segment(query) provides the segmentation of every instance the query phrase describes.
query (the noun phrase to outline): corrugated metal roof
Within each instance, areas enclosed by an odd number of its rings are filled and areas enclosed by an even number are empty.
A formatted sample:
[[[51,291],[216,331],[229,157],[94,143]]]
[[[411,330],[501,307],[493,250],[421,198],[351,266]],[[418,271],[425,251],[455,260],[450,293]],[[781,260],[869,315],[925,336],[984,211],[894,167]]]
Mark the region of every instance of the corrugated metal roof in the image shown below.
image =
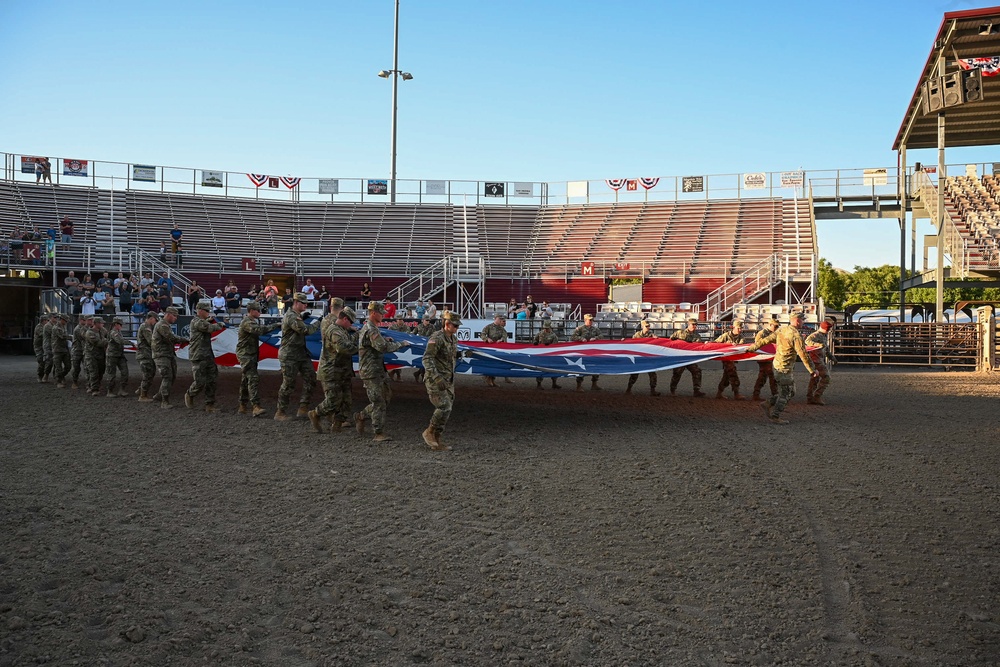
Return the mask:
[[[950,74],[960,69],[955,59],[1000,56],[1000,7],[985,8],[946,13],[944,17],[907,109],[893,145],[893,150],[898,150],[904,143],[908,149],[937,148],[937,112],[923,114],[921,92],[923,84],[935,76],[938,59],[943,52],[946,62],[945,73]],[[945,147],[994,145],[1000,143],[1000,77],[983,77],[983,101],[946,108]],[[993,31],[985,30],[986,34],[980,34],[988,23],[995,26]]]

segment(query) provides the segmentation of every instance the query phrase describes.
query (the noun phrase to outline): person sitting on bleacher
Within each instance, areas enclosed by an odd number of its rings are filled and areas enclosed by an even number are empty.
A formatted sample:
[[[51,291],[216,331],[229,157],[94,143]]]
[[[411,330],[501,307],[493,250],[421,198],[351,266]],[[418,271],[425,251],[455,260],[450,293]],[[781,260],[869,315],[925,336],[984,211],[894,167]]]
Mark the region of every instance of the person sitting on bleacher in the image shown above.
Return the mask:
[[[226,311],[226,299],[221,289],[217,289],[215,295],[211,300],[212,312],[216,315],[225,315]]]

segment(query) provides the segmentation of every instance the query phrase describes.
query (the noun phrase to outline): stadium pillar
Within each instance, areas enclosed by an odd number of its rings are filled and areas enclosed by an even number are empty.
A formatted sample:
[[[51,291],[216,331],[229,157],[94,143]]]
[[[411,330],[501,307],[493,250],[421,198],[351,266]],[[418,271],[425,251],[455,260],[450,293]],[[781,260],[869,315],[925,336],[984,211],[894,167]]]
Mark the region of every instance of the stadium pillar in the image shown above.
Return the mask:
[[[899,292],[900,300],[900,322],[905,322],[905,297],[906,291],[904,286],[906,278],[906,220],[907,198],[907,184],[906,179],[907,169],[905,144],[902,144],[898,153],[897,176],[900,207],[899,227],[900,231],[900,288]]]
[[[946,177],[945,152],[945,113],[943,109],[937,116],[938,170],[937,209],[938,214],[937,227],[938,234],[937,241],[936,300],[935,298],[936,317],[935,322],[943,321],[944,249],[945,217],[947,213],[944,200],[944,189]],[[945,59],[943,54],[938,57],[937,70],[938,76],[943,76],[945,68]]]

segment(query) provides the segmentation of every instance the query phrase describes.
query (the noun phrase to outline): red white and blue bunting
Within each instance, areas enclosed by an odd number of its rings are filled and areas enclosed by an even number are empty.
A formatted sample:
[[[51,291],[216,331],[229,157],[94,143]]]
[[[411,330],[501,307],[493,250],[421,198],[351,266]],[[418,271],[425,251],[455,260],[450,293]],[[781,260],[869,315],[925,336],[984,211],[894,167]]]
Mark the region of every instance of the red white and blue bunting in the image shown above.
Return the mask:
[[[268,175],[260,174],[248,173],[247,175],[249,179],[253,182],[256,187],[261,187],[268,182]]]
[[[617,178],[615,179],[606,179],[607,185],[613,190],[617,191],[621,189],[626,184],[626,179],[622,178]]]
[[[293,189],[299,186],[302,178],[294,177],[281,177],[281,182],[289,189]]]
[[[1000,76],[1000,56],[994,57],[981,57],[965,59],[958,59],[959,66],[964,70],[971,70],[977,68],[981,70],[982,76],[989,77]]]
[[[651,189],[657,185],[659,181],[659,177],[640,177],[639,180],[643,187],[648,190]]]

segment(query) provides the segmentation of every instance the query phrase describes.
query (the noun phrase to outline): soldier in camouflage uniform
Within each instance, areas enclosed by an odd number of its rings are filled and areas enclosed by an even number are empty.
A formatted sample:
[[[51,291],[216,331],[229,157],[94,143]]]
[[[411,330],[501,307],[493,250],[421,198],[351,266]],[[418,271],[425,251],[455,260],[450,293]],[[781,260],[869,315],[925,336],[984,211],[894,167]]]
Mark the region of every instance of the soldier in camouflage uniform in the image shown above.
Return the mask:
[[[85,380],[85,385],[87,383],[86,374],[86,368],[83,362],[86,345],[86,333],[92,324],[93,315],[81,315],[78,320],[78,323],[73,330],[71,354],[72,366],[72,389],[78,389],[78,382],[82,369]]]
[[[429,339],[422,360],[426,373],[425,385],[430,401],[435,408],[428,427],[422,434],[424,442],[434,451],[448,451],[452,448],[441,442],[441,436],[452,411],[455,397],[454,386],[454,372],[458,356],[456,332],[461,324],[458,314],[446,310],[443,316],[443,331],[435,332]]]
[[[47,314],[42,316],[33,331],[33,350],[36,358],[37,366],[37,378],[39,383],[44,383],[47,381],[45,375],[45,366],[46,364],[44,352],[44,328],[48,322],[49,317]]]
[[[691,372],[693,387],[693,396],[698,397],[702,397],[706,395],[701,391],[702,373],[698,364],[690,364],[686,366],[675,368],[673,371],[670,384],[670,394],[674,395],[681,378],[685,370]],[[676,332],[671,336],[671,340],[678,340],[691,343],[703,343],[702,339],[697,330],[698,322],[697,318],[689,318],[687,322],[687,328]]]
[[[179,343],[187,343],[188,339],[175,335],[170,327],[176,323],[179,313],[176,307],[171,306],[165,309],[163,318],[154,326],[152,340],[153,359],[161,378],[160,386],[157,394],[154,398],[160,400],[162,409],[170,409],[174,407],[169,401],[171,389],[177,374],[177,366],[175,345]]]
[[[384,362],[384,354],[396,351],[409,345],[408,341],[393,341],[382,336],[379,327],[385,312],[384,306],[381,302],[373,301],[368,304],[368,319],[359,333],[359,373],[363,382],[370,402],[361,412],[355,413],[354,420],[358,433],[363,435],[365,428],[365,420],[371,418],[375,433],[374,441],[387,441],[392,439],[383,432],[388,405],[392,395]]]
[[[805,340],[806,347],[819,345],[821,349],[809,351],[810,356],[819,375],[811,377],[807,391],[807,404],[825,405],[822,396],[830,382],[830,374],[827,362],[835,363],[835,358],[830,352],[829,340],[830,334],[836,322],[828,318],[820,324],[819,329],[808,336]]]
[[[436,329],[429,315],[425,314],[422,317],[421,323],[417,327],[415,333],[420,336],[428,338],[435,333]],[[423,383],[426,376],[424,369],[421,367],[414,368],[414,380],[417,382]]]
[[[758,361],[759,372],[754,387],[752,398],[754,400],[760,400],[760,393],[766,381],[769,385],[772,397],[777,394],[777,383],[774,375],[773,366],[773,361],[769,359],[765,361]],[[776,318],[772,317],[768,322],[766,326],[761,328],[755,336],[755,343],[775,332],[780,327],[780,323]]]
[[[93,326],[86,334],[86,344],[84,352],[89,381],[88,388],[88,393],[95,397],[99,394],[106,367],[106,350],[109,338],[109,333],[104,327],[104,318],[96,315],[93,319]]]
[[[494,319],[493,323],[486,325],[481,332],[481,338],[484,342],[493,343],[507,342],[508,338],[508,333],[505,328],[506,318],[500,313],[495,313]],[[485,376],[486,385],[492,387],[498,387],[495,376]],[[505,382],[511,383],[512,382],[509,378],[505,378]]]
[[[196,304],[196,316],[191,320],[190,331],[189,359],[192,365],[193,382],[184,395],[185,405],[192,410],[194,406],[194,398],[204,390],[205,394],[205,403],[204,410],[209,413],[216,412],[215,401],[218,374],[218,370],[212,345],[212,333],[226,328],[225,324],[217,322],[212,315],[212,303],[203,299]]]
[[[798,329],[802,325],[803,317],[801,312],[791,313],[789,324],[782,327],[776,332],[754,343],[747,351],[752,352],[769,343],[775,343],[776,347],[773,364],[775,375],[779,390],[777,395],[761,403],[768,418],[774,423],[787,425],[787,421],[779,416],[795,393],[793,367],[796,356],[801,360],[812,376],[819,376],[810,359],[803,339]]]
[[[720,380],[717,391],[716,399],[720,399],[724,398],[723,391],[727,386],[731,386],[734,400],[742,400],[743,398],[739,391],[740,381],[735,362],[729,361],[722,361],[723,368],[722,377]],[[735,345],[742,344],[742,332],[743,322],[740,320],[734,320],[732,324],[732,328],[715,339],[715,343],[725,343]]]
[[[559,342],[558,336],[552,330],[551,320],[545,319],[542,324],[542,328],[539,332],[533,339],[533,345],[540,345],[547,346]],[[551,377],[551,387],[554,389],[560,389],[561,387],[557,382],[557,377]],[[542,389],[543,378],[537,376],[536,381],[536,389]]]
[[[57,383],[56,388],[65,388],[65,379],[70,370],[70,354],[68,346],[69,336],[66,326],[70,319],[69,315],[60,313],[57,318],[57,325],[52,330],[53,372]]]
[[[281,329],[282,323],[278,322],[270,325],[264,325],[260,323],[260,317],[262,306],[258,302],[252,301],[246,305],[247,314],[241,322],[238,331],[238,340],[236,352],[242,373],[239,395],[239,413],[244,414],[248,412],[248,403],[252,408],[252,417],[262,416],[266,411],[260,406],[258,365],[259,361],[259,336]]]
[[[315,409],[309,412],[309,418],[315,431],[322,433],[321,417],[329,417],[331,424],[331,432],[338,432],[351,418],[351,384],[354,376],[353,365],[353,357],[358,351],[358,341],[353,325],[357,317],[353,309],[344,307],[342,302],[336,312],[336,319],[332,325],[325,327],[323,334],[323,349],[320,360],[317,377],[322,382],[325,396],[324,401]]]
[[[593,314],[584,314],[584,324],[577,327],[572,334],[570,340],[578,342],[582,341],[601,340],[602,334],[598,327],[593,326]],[[591,389],[600,391],[602,389],[598,385],[599,375],[591,375]],[[585,378],[581,376],[576,378],[576,391],[582,391],[582,385]]]
[[[151,402],[154,400],[148,395],[156,370],[156,366],[153,359],[152,337],[153,329],[157,322],[157,314],[153,312],[147,312],[142,323],[138,329],[136,343],[137,347],[136,360],[139,365],[141,378],[139,390],[139,402]]]
[[[632,337],[632,339],[650,339],[659,337],[651,331],[651,324],[649,320],[642,320],[640,328]],[[658,378],[656,372],[648,372],[650,395],[655,396],[661,395],[656,389]],[[639,378],[639,374],[630,374],[625,393],[630,394],[633,386]]]
[[[393,324],[388,327],[388,330],[403,333],[411,333],[410,327],[406,324],[403,315],[397,315]],[[395,381],[401,381],[401,369],[397,368],[390,372],[390,378]]]
[[[43,379],[46,383],[50,375],[52,375],[53,366],[52,347],[52,331],[57,322],[57,313],[51,313],[43,327],[43,344],[44,366],[44,375]]]
[[[278,393],[278,403],[274,419],[280,421],[287,420],[286,410],[294,390],[297,376],[302,375],[302,390],[297,416],[308,416],[311,397],[316,381],[316,375],[311,356],[306,346],[306,337],[320,330],[322,319],[307,325],[302,318],[302,313],[310,307],[307,297],[304,293],[296,292],[290,308],[286,308],[282,323],[282,337],[279,352],[279,360],[281,367],[283,380]]]
[[[124,352],[126,341],[121,332],[124,322],[119,318],[114,317],[108,339],[106,356],[107,380],[107,398],[116,396],[123,397],[127,395],[126,388],[129,378],[127,360]],[[120,374],[120,383],[115,391],[117,379]]]

